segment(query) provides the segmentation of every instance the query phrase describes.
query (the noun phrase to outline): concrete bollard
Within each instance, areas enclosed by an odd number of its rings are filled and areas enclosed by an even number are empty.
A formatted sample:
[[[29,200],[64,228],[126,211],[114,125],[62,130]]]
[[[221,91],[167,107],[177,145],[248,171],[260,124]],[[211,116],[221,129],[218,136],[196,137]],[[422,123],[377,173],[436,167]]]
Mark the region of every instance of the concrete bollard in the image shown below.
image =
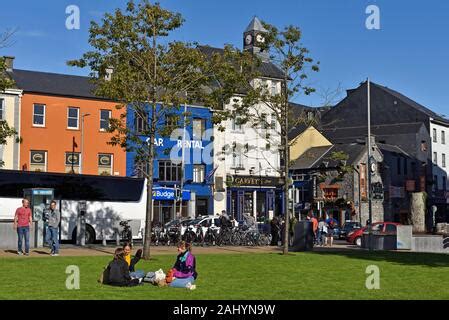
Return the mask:
[[[105,246],[107,245],[105,231],[103,228],[102,233],[102,245]]]
[[[119,246],[120,246],[120,235],[118,229],[116,232],[116,245]]]

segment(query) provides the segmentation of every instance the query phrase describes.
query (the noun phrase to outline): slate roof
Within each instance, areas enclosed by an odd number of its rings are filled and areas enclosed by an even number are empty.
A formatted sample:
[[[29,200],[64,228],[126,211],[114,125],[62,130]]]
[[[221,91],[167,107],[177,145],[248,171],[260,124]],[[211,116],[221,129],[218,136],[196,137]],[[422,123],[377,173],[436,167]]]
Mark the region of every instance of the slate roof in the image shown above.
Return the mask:
[[[364,144],[356,143],[349,143],[347,144],[338,144],[330,146],[322,147],[313,147],[308,150],[297,159],[294,162],[291,167],[292,170],[299,169],[309,169],[318,168],[321,166],[329,168],[333,168],[339,165],[339,162],[329,159],[333,152],[342,152],[349,156],[348,157],[347,164],[354,164],[361,154],[366,151],[366,146]],[[327,162],[327,166],[323,163]]]
[[[259,17],[254,17],[247,27],[244,32],[254,31],[267,32],[268,32],[263,26],[261,22],[258,18]]]
[[[16,83],[16,86],[26,92],[75,97],[101,99],[101,97],[96,96],[93,92],[95,88],[91,82],[89,77],[44,72],[14,69],[13,72],[9,72],[9,74]]]
[[[260,67],[259,65],[259,70],[258,70],[263,77],[278,79],[283,79],[284,77],[283,73],[282,72],[277,66],[272,63],[268,61],[262,61]],[[220,54],[220,55],[224,53],[224,49],[201,45],[202,46],[198,46],[199,50],[205,54],[207,56],[211,56],[214,54]]]
[[[405,103],[417,110],[423,113],[436,120],[441,121],[447,123],[449,123],[448,119],[442,117],[426,107],[420,104],[406,96],[396,91],[384,86],[371,82],[371,84],[387,92],[397,98],[401,100]]]
[[[332,142],[352,142],[363,137],[367,137],[367,126],[354,126],[352,127],[341,127],[337,128],[321,129],[320,132],[328,139]],[[373,136],[375,136],[377,141],[382,140],[383,135],[385,137],[397,135],[416,134],[424,124],[421,122],[417,123],[392,124],[382,125],[375,125],[371,126],[371,132]]]

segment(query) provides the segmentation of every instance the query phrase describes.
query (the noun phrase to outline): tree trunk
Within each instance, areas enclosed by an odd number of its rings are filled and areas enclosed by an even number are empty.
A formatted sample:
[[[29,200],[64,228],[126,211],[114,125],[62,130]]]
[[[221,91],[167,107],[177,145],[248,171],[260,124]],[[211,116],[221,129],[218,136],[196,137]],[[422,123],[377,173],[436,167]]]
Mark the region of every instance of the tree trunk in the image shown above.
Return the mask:
[[[413,232],[424,232],[426,231],[425,224],[425,217],[426,207],[424,193],[421,192],[411,193],[411,217],[413,228]]]
[[[156,106],[153,104],[152,108],[149,141],[148,140],[149,149],[147,161],[148,161],[147,186],[147,196],[146,211],[145,230],[145,234],[143,252],[143,257],[146,261],[150,259],[151,231],[152,229],[153,207],[152,198],[153,180],[154,158],[154,148],[155,130],[157,122],[155,118],[156,112]]]

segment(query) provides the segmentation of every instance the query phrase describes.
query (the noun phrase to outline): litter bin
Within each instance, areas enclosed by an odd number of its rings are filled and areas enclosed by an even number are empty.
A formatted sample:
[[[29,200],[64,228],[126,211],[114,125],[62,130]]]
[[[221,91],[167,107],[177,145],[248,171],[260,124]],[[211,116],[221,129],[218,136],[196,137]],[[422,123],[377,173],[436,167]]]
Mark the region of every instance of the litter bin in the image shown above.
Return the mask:
[[[312,223],[308,221],[298,221],[295,226],[294,240],[293,241],[292,250],[296,252],[301,251],[308,251],[313,249],[313,245],[314,239],[313,234]]]

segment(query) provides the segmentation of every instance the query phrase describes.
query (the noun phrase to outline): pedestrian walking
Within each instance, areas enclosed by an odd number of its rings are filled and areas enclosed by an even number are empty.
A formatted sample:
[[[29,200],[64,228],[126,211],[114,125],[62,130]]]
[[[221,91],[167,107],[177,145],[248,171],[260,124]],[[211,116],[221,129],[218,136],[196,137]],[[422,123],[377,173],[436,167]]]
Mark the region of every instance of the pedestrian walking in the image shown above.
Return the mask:
[[[50,209],[46,217],[47,226],[46,233],[46,241],[49,245],[51,250],[51,256],[59,256],[59,225],[61,220],[61,216],[60,212],[56,207],[56,201],[52,200],[50,204]]]
[[[334,229],[337,225],[337,221],[334,219],[332,214],[330,214],[328,219],[326,221],[327,228],[328,230],[327,234],[327,238],[330,243],[331,248],[333,244]],[[327,243],[326,244],[327,246]]]
[[[327,243],[327,226],[324,218],[322,217],[321,216],[318,225],[317,244],[321,246],[323,246],[326,239],[326,245]]]
[[[18,255],[23,255],[23,250],[22,246],[24,240],[25,244],[25,255],[28,256],[30,247],[29,244],[30,229],[32,226],[32,215],[31,210],[29,207],[29,199],[22,199],[22,207],[18,208],[15,213],[13,228],[17,231],[18,239],[18,252],[17,250]]]

